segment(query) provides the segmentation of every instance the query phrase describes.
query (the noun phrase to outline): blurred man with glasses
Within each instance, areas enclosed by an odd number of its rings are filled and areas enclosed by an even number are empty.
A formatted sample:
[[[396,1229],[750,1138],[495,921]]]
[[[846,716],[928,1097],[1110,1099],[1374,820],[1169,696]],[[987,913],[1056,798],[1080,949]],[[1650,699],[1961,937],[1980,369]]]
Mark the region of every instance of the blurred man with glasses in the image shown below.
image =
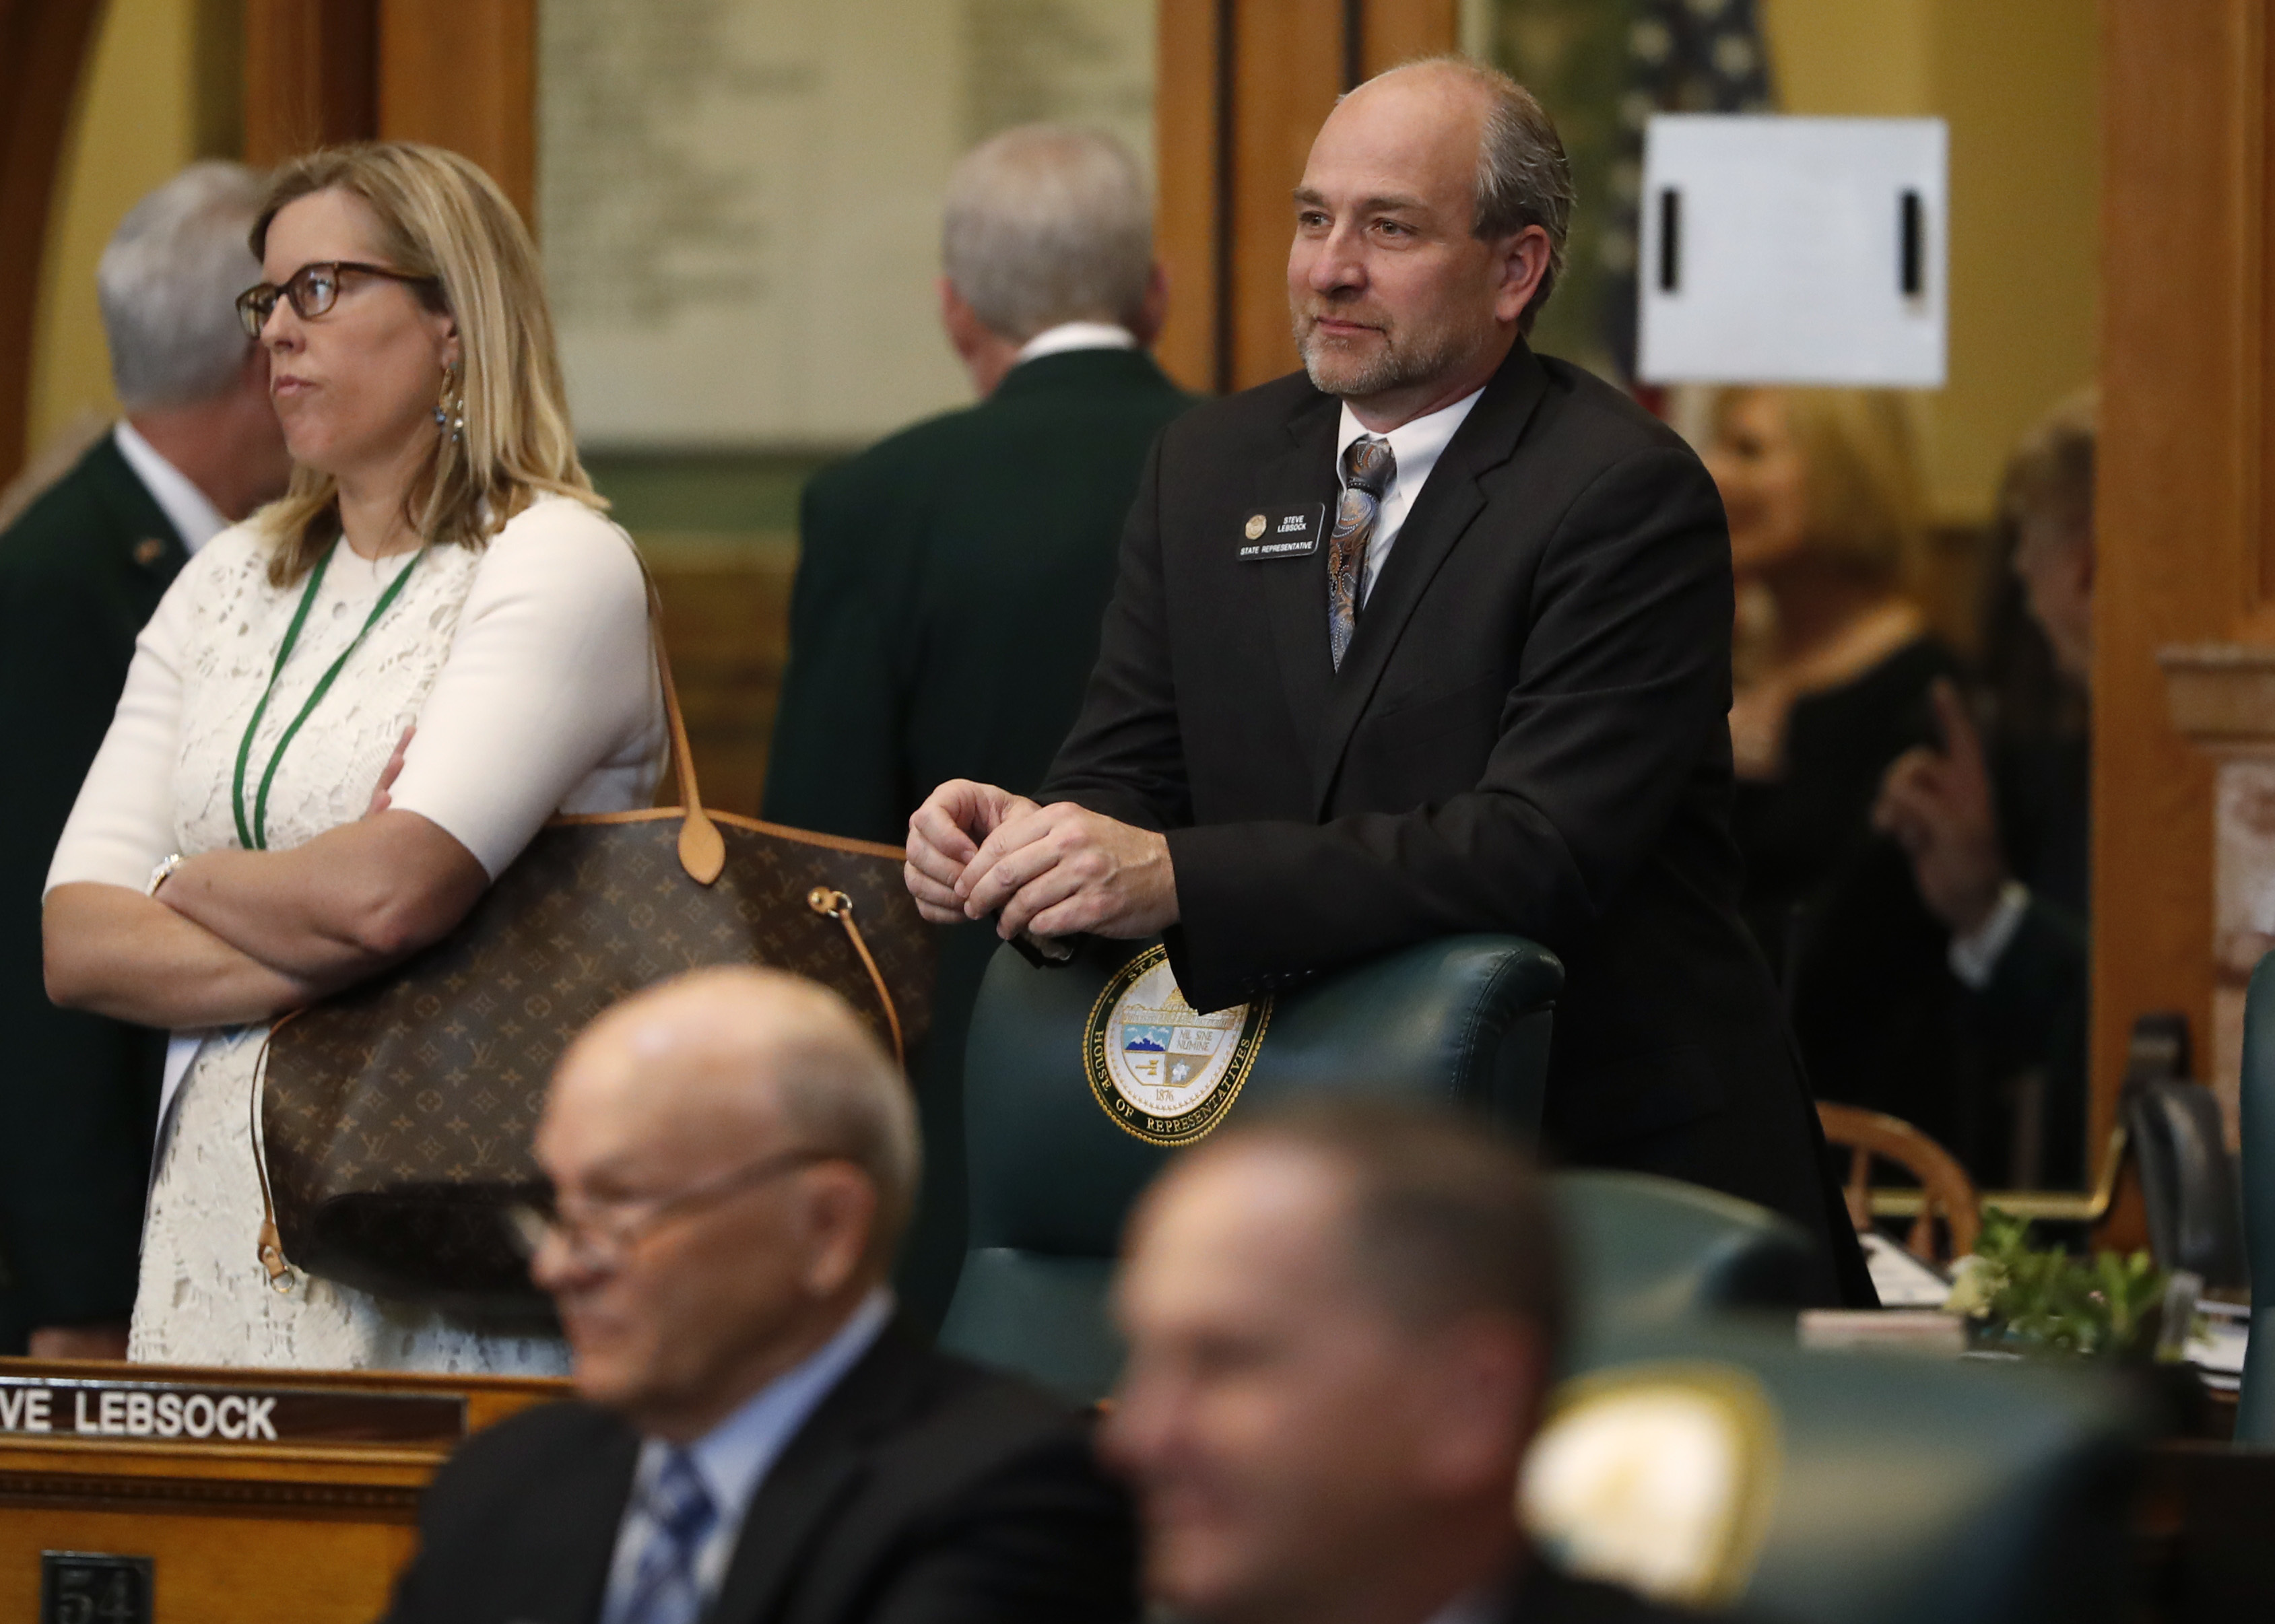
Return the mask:
[[[399,1583],[394,1620],[544,1624],[833,1624],[839,1620],[1115,1620],[1134,1618],[1134,1538],[1127,1504],[1092,1464],[1086,1419],[1034,1389],[933,1351],[896,1318],[887,1278],[917,1190],[918,1147],[908,1085],[853,1011],[827,990],[775,971],[714,969],[628,999],[594,1023],[562,1061],[537,1135],[537,1154],[553,1185],[548,1203],[515,1215],[574,1351],[578,1400],[525,1413],[472,1441],[441,1474],[423,1502],[420,1552]]]

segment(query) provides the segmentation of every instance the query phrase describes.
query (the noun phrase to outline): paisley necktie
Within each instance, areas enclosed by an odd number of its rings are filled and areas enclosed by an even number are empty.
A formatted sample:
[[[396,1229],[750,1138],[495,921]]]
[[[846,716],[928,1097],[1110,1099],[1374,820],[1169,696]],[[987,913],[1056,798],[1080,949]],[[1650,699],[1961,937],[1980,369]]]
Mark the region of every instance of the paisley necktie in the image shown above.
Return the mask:
[[[1338,501],[1328,550],[1329,585],[1328,623],[1332,660],[1338,671],[1352,637],[1360,607],[1366,551],[1378,521],[1380,502],[1395,474],[1395,459],[1388,440],[1366,434],[1346,447],[1339,462],[1343,487]]]

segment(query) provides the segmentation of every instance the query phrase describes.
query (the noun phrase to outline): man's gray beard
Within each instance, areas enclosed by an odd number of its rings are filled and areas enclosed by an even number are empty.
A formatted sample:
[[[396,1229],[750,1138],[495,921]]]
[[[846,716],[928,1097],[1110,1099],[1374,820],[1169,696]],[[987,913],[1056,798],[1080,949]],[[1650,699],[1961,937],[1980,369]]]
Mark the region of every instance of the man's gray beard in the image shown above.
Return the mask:
[[[1319,341],[1316,327],[1306,336],[1304,317],[1298,314],[1294,322],[1296,344],[1311,382],[1324,393],[1342,398],[1363,399],[1393,389],[1425,382],[1449,370],[1473,348],[1470,336],[1451,328],[1440,333],[1425,348],[1412,352],[1402,349],[1395,334],[1386,332],[1381,351],[1367,360],[1334,353]],[[1341,360],[1346,369],[1341,375],[1330,374],[1325,367]]]

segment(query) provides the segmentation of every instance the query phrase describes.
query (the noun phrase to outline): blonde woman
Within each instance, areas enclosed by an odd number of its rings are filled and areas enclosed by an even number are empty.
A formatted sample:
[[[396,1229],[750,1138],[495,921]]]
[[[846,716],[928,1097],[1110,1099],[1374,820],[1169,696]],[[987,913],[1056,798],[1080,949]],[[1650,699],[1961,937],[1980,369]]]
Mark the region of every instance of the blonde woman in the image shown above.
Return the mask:
[[[269,351],[272,397],[296,467],[287,497],[211,541],[183,572],[141,638],[118,713],[80,793],[50,870],[45,908],[46,973],[57,1002],[176,1031],[129,1350],[133,1359],[196,1363],[555,1373],[566,1357],[551,1339],[486,1336],[435,1314],[311,1278],[275,1293],[254,1258],[261,1209],[247,1114],[261,1039],[276,1014],[390,966],[449,932],[555,812],[627,810],[651,798],[664,736],[640,571],[628,537],[606,519],[577,458],[538,266],[528,235],[495,184],[462,157],[421,146],[387,143],[318,151],[278,172],[252,237],[266,279],[238,301],[247,329]]]
[[[1730,721],[1739,782],[1732,827],[1748,866],[1742,910],[1785,985],[1805,1061],[1820,1096],[1893,1111],[1941,1137],[1962,1136],[1952,1033],[1954,991],[1944,961],[1946,933],[1922,904],[1901,850],[1871,827],[1871,809],[1886,767],[1908,749],[1941,737],[1938,704],[1957,705],[1954,663],[1908,593],[1922,535],[1924,502],[1911,436],[1900,397],[1880,391],[1755,389],[1725,392],[1714,404],[1706,462],[1724,497],[1742,604],[1741,656]]]

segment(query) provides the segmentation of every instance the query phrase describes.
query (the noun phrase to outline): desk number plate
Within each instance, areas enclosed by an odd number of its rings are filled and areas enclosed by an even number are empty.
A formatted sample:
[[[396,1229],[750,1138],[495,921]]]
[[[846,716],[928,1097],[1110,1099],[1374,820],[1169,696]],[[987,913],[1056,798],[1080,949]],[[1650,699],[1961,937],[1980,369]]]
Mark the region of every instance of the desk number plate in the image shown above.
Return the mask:
[[[42,1590],[38,1624],[152,1624],[153,1560],[146,1557],[72,1552],[42,1552]]]

